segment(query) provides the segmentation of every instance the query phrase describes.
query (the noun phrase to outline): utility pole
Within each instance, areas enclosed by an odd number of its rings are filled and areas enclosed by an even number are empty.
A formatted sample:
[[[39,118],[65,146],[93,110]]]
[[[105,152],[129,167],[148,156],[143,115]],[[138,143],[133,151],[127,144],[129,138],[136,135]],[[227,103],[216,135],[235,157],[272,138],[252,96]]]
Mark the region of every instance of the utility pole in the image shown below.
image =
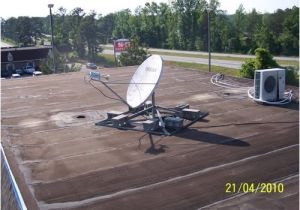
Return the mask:
[[[48,7],[50,11],[50,17],[51,33],[51,41],[52,49],[53,65],[53,73],[55,73],[55,60],[54,47],[54,43],[53,28],[53,19],[52,12],[51,8],[53,8],[54,4],[48,4]]]
[[[207,17],[208,23],[208,46],[209,62],[209,72],[211,72],[211,53],[210,40],[211,42],[210,35],[210,15],[211,7],[210,9],[208,5],[207,12],[208,19]]]

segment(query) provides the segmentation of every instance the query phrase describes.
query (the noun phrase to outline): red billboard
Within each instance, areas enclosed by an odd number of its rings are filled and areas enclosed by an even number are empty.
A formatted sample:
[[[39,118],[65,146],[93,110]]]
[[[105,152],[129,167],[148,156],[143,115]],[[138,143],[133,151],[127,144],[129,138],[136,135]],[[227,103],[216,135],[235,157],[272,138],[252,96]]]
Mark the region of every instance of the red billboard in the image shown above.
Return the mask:
[[[114,51],[115,53],[120,52],[126,51],[127,48],[130,47],[130,40],[126,39],[117,39],[119,40],[115,40],[114,43]]]

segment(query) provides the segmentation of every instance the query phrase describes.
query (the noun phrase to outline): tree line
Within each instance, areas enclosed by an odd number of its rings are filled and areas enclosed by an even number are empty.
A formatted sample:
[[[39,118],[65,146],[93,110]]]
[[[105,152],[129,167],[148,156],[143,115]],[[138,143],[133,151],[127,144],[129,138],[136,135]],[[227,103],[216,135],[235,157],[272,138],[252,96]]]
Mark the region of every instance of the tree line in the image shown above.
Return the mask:
[[[86,13],[82,8],[75,8],[68,13],[62,6],[54,14],[54,44],[60,52],[75,52],[78,57],[94,57],[101,49],[101,44],[112,43],[113,39],[126,38],[135,38],[144,46],[148,47],[172,49],[207,51],[208,37],[208,15],[210,16],[211,48],[212,52],[220,52],[254,54],[255,49],[259,47],[265,48],[275,55],[299,55],[299,8],[295,6],[284,10],[280,9],[272,13],[259,13],[254,9],[250,12],[246,12],[242,4],[233,15],[229,15],[224,11],[220,10],[220,4],[218,0],[213,0],[209,3],[205,0],[175,0],[170,4],[150,2],[132,11],[127,9],[104,16],[93,11]],[[35,45],[45,39],[46,34],[50,34],[50,20],[48,15],[47,17],[25,17],[11,18],[1,21],[1,37],[12,39],[21,46]]]

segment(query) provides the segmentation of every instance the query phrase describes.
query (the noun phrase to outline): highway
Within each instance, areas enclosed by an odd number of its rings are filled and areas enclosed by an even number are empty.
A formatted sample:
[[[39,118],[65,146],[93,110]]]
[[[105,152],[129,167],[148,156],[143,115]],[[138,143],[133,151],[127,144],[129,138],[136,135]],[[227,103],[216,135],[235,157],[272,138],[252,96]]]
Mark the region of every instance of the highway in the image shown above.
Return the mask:
[[[150,51],[155,51],[171,53],[191,54],[198,55],[208,55],[208,52],[198,51],[191,51],[175,50],[161,49],[153,48],[149,48]],[[216,53],[214,52],[210,54],[213,56],[221,56],[225,57],[242,58],[255,58],[255,56],[253,55],[236,54],[224,53]],[[277,60],[293,60],[298,61],[298,57],[294,57],[280,56],[275,56],[273,57]]]
[[[152,54],[160,54],[164,60],[169,61],[185,62],[190,63],[204,64],[208,65],[208,58],[204,58],[200,56],[208,56],[208,52],[194,51],[171,50],[164,49],[150,48],[147,50]],[[229,68],[237,69],[241,69],[241,67],[243,63],[244,62],[239,59],[244,58],[253,58],[256,56],[250,55],[235,54],[221,53],[212,53],[211,65]],[[282,61],[297,61],[300,59],[297,57],[291,57],[275,56],[274,59]],[[105,45],[104,48],[103,53],[113,55],[113,50],[108,48],[112,48],[112,45]],[[186,56],[191,54],[191,57]],[[180,54],[184,56],[177,55]],[[194,55],[198,56],[200,57],[194,57],[196,56]],[[236,58],[237,60],[233,59]],[[174,53],[174,55],[171,54]],[[221,58],[224,57],[224,59]]]
[[[8,43],[3,41],[2,39],[1,41],[1,48],[4,47],[12,47],[12,45]]]
[[[165,55],[161,54],[162,58],[167,61],[174,61],[191,63],[206,64],[208,64],[208,59],[204,58],[188,57],[179,56]],[[239,61],[225,60],[216,59],[212,59],[211,62],[212,65],[217,66],[225,67],[229,68],[240,69],[243,62]],[[106,49],[102,51],[105,54],[113,54],[113,50]]]
[[[178,50],[164,49],[154,48],[150,48],[147,50],[152,51],[168,53],[173,53],[188,54],[204,56],[208,56],[208,52],[200,51],[190,51]],[[255,58],[255,56],[253,55],[238,54],[224,53],[220,53],[212,52],[211,55],[214,56],[219,56],[235,58]],[[297,61],[299,60],[299,58],[295,56],[294,57],[280,56],[274,56],[274,59],[278,60]],[[111,48],[111,50],[113,46],[108,44],[109,45],[104,45],[104,49]]]

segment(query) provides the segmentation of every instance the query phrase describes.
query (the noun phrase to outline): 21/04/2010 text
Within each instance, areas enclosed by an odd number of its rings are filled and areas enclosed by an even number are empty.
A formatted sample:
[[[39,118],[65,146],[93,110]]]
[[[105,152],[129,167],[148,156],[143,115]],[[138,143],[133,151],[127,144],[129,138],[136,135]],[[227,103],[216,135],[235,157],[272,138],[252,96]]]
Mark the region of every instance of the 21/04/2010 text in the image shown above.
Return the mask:
[[[284,191],[284,187],[283,183],[252,183],[242,182],[238,184],[236,183],[226,183],[225,188],[225,192],[228,193],[283,193]]]

